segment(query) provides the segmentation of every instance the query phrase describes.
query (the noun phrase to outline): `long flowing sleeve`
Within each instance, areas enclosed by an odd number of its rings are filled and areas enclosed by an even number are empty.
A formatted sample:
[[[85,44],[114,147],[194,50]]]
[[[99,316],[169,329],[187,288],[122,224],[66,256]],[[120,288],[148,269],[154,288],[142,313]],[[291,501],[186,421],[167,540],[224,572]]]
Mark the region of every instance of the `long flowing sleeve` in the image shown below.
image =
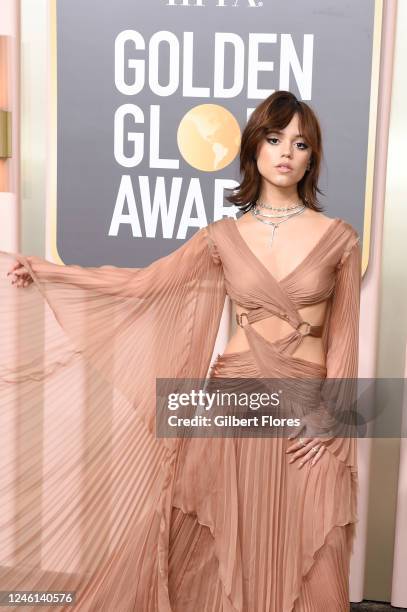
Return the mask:
[[[327,356],[327,380],[328,389],[327,394],[333,401],[334,419],[336,424],[335,433],[343,431],[343,437],[336,435],[330,446],[332,452],[355,471],[357,461],[356,450],[357,423],[355,419],[357,404],[357,386],[359,355],[359,332],[361,277],[361,258],[360,237],[356,234],[343,254],[338,266],[336,282],[331,309],[329,326]]]
[[[186,285],[188,272],[193,277],[200,265],[196,258],[199,254],[199,248],[203,256],[211,251],[213,255],[212,260],[216,260],[213,245],[207,228],[202,228],[191,238],[175,251],[168,255],[157,260],[145,268],[129,268],[106,265],[95,267],[85,267],[78,265],[59,265],[37,256],[28,256],[18,253],[14,255],[31,273],[35,281],[41,285],[48,283],[62,283],[103,294],[146,299],[169,290],[176,293],[178,283]]]
[[[199,230],[177,250],[144,268],[119,268],[112,266],[89,268],[73,265],[57,265],[39,257],[0,252],[0,420],[4,443],[0,481],[0,589],[77,590],[78,610],[117,609],[146,609],[152,593],[156,593],[157,610],[169,610],[164,552],[167,548],[171,492],[179,439],[155,437],[156,378],[205,378],[209,367],[226,296],[222,266],[210,238],[209,226]],[[6,274],[17,258],[31,274],[34,281],[28,288],[15,288]],[[134,589],[134,575],[140,578],[140,586]]]
[[[326,340],[327,345],[326,354],[326,380],[322,386],[320,410],[313,415],[311,420],[315,425],[314,432],[318,435],[318,426],[323,434],[332,434],[333,438],[325,441],[328,449],[353,470],[356,471],[356,447],[357,425],[355,420],[357,401],[357,386],[359,347],[359,331],[361,276],[361,252],[359,235],[354,231],[337,265],[335,286],[331,301]]]
[[[344,253],[337,267],[337,273],[335,287],[332,302],[329,327],[327,357],[326,363],[329,378],[357,378],[358,370],[359,342],[359,321],[361,278],[361,251],[359,237],[357,237],[352,244]]]
[[[68,362],[67,357],[82,356],[89,365],[105,377],[135,405],[136,398],[144,404],[142,398],[148,395],[146,387],[157,377],[205,376],[215,338],[225,295],[222,267],[214,255],[207,228],[203,228],[173,253],[154,262],[145,268],[121,268],[113,266],[87,267],[76,265],[57,265],[39,257],[2,253],[1,335],[2,339],[1,380],[3,385],[29,379],[37,381]],[[35,283],[27,289],[11,287],[4,270],[11,265],[13,258],[19,260],[31,274]],[[20,353],[18,363],[13,367],[9,360],[7,334],[13,334],[9,322],[13,319],[26,330],[20,340]],[[35,317],[45,305],[45,320],[42,326],[46,330],[47,356],[46,363],[39,359],[42,340],[34,329],[29,329],[31,319],[33,326],[37,323]],[[137,409],[140,416],[147,411],[138,405]],[[37,359],[25,359],[26,355],[37,354]]]

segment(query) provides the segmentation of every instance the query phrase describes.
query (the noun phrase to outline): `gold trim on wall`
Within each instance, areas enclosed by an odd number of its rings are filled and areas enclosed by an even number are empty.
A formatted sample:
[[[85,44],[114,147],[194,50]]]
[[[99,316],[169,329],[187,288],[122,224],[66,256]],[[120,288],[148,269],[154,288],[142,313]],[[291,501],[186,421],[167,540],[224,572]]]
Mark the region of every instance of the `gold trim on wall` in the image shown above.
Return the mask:
[[[383,7],[383,0],[375,0],[375,6],[374,23],[372,47],[372,64],[370,98],[368,137],[366,179],[364,215],[362,257],[362,275],[364,275],[368,266],[371,237],[371,231],[373,208],[373,193],[376,140],[379,89],[380,63],[382,39]]]
[[[12,114],[10,111],[0,110],[0,158],[10,158],[12,155],[12,139],[11,134],[12,118]]]
[[[59,255],[57,247],[57,23],[56,6],[57,0],[49,0],[50,14],[50,80],[49,84],[50,98],[50,131],[49,144],[48,167],[47,202],[49,202],[49,212],[47,206],[47,231],[46,244],[50,246],[51,256],[56,263],[64,264]]]

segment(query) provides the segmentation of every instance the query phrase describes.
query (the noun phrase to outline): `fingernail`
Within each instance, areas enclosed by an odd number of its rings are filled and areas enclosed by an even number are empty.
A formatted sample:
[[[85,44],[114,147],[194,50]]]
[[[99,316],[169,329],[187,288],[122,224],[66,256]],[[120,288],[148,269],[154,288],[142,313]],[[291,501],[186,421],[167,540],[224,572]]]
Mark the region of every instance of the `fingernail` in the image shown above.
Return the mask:
[[[299,465],[299,467],[302,467],[303,466],[303,462],[300,462]]]

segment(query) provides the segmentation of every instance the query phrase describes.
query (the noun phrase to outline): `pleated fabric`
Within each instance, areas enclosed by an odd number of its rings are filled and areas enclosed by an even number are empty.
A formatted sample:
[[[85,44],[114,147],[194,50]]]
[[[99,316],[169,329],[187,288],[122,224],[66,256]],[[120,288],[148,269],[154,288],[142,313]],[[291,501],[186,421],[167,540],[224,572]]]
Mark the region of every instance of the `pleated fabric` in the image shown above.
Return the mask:
[[[250,349],[242,353],[219,355],[209,374],[212,382],[218,377],[348,378],[357,376],[360,273],[360,252],[357,233],[339,218],[299,266],[278,283],[248,249],[232,219],[227,218],[202,228],[178,250],[145,268],[58,266],[41,258],[0,252],[0,398],[3,439],[0,485],[0,590],[75,590],[75,610],[166,612],[177,611],[288,612],[348,609],[348,570],[356,512],[357,474],[355,440],[348,436],[334,438],[315,467],[288,465],[287,439],[245,438],[176,439],[155,437],[155,378],[204,378],[208,371],[226,295],[246,309],[265,308],[272,316],[285,315],[295,330],[301,319],[298,310],[304,305],[331,300],[323,338],[327,358],[326,368],[291,354],[282,341],[268,342],[250,325],[245,326]],[[34,283],[26,289],[12,287],[5,274],[17,258],[33,276]]]
[[[38,257],[0,253],[0,402],[3,439],[0,476],[0,590],[76,590],[76,611],[171,610],[168,594],[168,553],[172,490],[178,439],[155,438],[156,378],[205,378],[209,367],[226,296],[222,268],[214,263],[204,227],[173,253],[142,269],[123,269],[110,266],[87,268],[75,265],[59,266]],[[35,281],[26,289],[13,287],[6,275],[15,259],[23,263]]]
[[[328,609],[337,612],[349,610],[349,563],[352,546],[354,515],[350,501],[354,491],[353,475],[332,453],[326,453],[314,467],[307,463],[300,471],[297,463],[288,464],[286,451],[292,442],[286,438],[243,438],[187,439],[179,455],[173,502],[178,509],[174,511],[174,529],[180,550],[179,557],[170,564],[170,578],[174,575],[173,610],[189,612],[195,609],[201,581],[206,580],[205,595],[209,598],[198,602],[206,612],[222,610],[304,612],[322,611]],[[213,378],[258,378],[262,376],[253,361],[250,351],[218,355],[209,375]]]

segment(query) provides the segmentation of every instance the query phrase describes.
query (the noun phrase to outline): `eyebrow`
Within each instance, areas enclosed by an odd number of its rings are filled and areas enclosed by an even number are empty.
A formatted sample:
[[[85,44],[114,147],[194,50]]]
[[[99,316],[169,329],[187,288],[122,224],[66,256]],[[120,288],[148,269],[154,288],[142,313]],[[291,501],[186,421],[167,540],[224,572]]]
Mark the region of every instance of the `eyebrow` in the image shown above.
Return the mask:
[[[283,134],[283,132],[279,130],[270,130],[266,133],[270,134],[271,133],[279,134]],[[295,138],[299,137],[303,138],[305,137],[301,134],[297,134],[293,137]]]

